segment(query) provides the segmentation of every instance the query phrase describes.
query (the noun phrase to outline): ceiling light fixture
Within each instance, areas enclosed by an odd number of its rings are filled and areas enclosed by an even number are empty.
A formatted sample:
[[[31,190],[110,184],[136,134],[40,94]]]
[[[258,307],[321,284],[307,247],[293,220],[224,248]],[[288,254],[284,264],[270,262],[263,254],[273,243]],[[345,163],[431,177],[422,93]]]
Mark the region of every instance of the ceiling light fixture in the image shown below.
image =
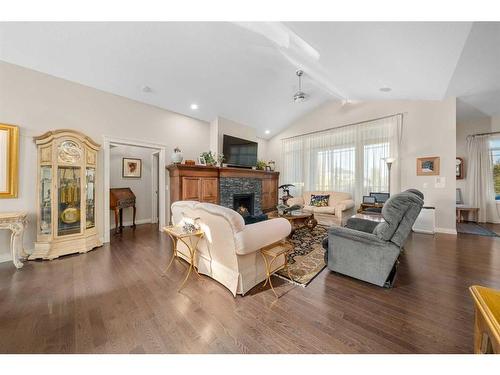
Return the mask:
[[[151,87],[150,87],[146,85],[143,85],[145,86],[141,86],[143,87],[141,88],[143,92],[148,93],[152,92],[152,91]]]
[[[302,91],[301,84],[301,79],[304,72],[300,69],[296,71],[296,75],[298,76],[299,84],[299,90],[294,94],[293,99],[295,103],[299,103],[304,102],[307,98],[307,94],[306,94]]]
[[[270,130],[265,130],[265,134],[270,134]]]
[[[393,90],[389,87],[381,87],[379,90],[379,91],[384,92],[389,92]]]
[[[190,107],[192,110],[196,110],[200,107],[196,104],[194,103],[190,105]]]

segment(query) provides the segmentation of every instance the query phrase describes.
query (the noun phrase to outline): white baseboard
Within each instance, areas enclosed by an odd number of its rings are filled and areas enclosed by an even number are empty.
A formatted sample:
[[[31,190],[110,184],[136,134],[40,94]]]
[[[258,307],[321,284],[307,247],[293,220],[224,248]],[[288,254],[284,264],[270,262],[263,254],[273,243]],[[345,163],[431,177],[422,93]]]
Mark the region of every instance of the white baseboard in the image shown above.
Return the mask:
[[[10,254],[1,254],[0,257],[0,263],[5,262],[12,262],[12,258]]]
[[[436,227],[435,230],[436,233],[441,233],[448,234],[457,235],[457,233],[456,229],[444,228],[440,228]]]
[[[147,218],[145,219],[140,219],[135,221],[136,226],[137,225],[149,223],[152,223],[152,219],[151,218]],[[123,224],[124,227],[130,226],[134,223],[131,221],[124,221]],[[115,224],[113,223],[110,227],[111,231],[113,229],[115,229]]]

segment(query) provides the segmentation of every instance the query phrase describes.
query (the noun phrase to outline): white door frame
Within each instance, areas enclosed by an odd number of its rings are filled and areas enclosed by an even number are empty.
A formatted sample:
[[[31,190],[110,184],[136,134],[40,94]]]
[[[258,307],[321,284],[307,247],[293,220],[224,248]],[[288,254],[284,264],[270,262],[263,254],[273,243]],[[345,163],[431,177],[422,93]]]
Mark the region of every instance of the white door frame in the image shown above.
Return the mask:
[[[165,206],[165,171],[166,147],[161,144],[135,139],[127,139],[109,136],[103,136],[103,141],[104,163],[103,161],[104,181],[104,234],[103,238],[105,243],[110,241],[110,212],[109,208],[110,171],[110,145],[113,144],[150,148],[159,152],[158,184],[159,188],[158,203],[160,208],[159,213],[159,230],[165,226],[165,209],[160,209]]]
[[[160,151],[156,151],[151,154],[151,161],[152,171],[151,175],[152,197],[152,223],[158,223],[158,218],[160,204],[159,206],[159,193],[160,187],[158,177],[159,179],[159,171],[160,167],[159,160],[159,155]],[[156,165],[156,169],[154,169],[155,163],[155,158],[158,157],[158,165]]]

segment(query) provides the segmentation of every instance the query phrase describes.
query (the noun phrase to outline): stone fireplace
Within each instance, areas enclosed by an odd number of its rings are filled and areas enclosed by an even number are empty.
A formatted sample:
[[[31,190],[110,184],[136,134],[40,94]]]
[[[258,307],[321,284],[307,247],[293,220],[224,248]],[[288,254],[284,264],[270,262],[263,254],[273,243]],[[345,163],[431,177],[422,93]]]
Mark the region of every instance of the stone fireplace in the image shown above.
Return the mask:
[[[241,177],[221,177],[219,183],[219,189],[220,205],[233,209],[237,211],[242,206],[246,208],[249,212],[249,216],[258,215],[262,214],[261,204],[262,196],[262,184],[261,179]]]

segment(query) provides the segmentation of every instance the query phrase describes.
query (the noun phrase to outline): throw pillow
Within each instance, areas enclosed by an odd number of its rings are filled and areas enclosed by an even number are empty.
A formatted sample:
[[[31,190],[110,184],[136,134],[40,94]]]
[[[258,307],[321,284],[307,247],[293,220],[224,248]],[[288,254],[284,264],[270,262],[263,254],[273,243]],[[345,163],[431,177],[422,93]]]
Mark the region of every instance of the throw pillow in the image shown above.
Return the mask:
[[[327,207],[329,202],[329,199],[330,195],[316,195],[312,194],[311,197],[310,205],[312,206],[319,207]]]

